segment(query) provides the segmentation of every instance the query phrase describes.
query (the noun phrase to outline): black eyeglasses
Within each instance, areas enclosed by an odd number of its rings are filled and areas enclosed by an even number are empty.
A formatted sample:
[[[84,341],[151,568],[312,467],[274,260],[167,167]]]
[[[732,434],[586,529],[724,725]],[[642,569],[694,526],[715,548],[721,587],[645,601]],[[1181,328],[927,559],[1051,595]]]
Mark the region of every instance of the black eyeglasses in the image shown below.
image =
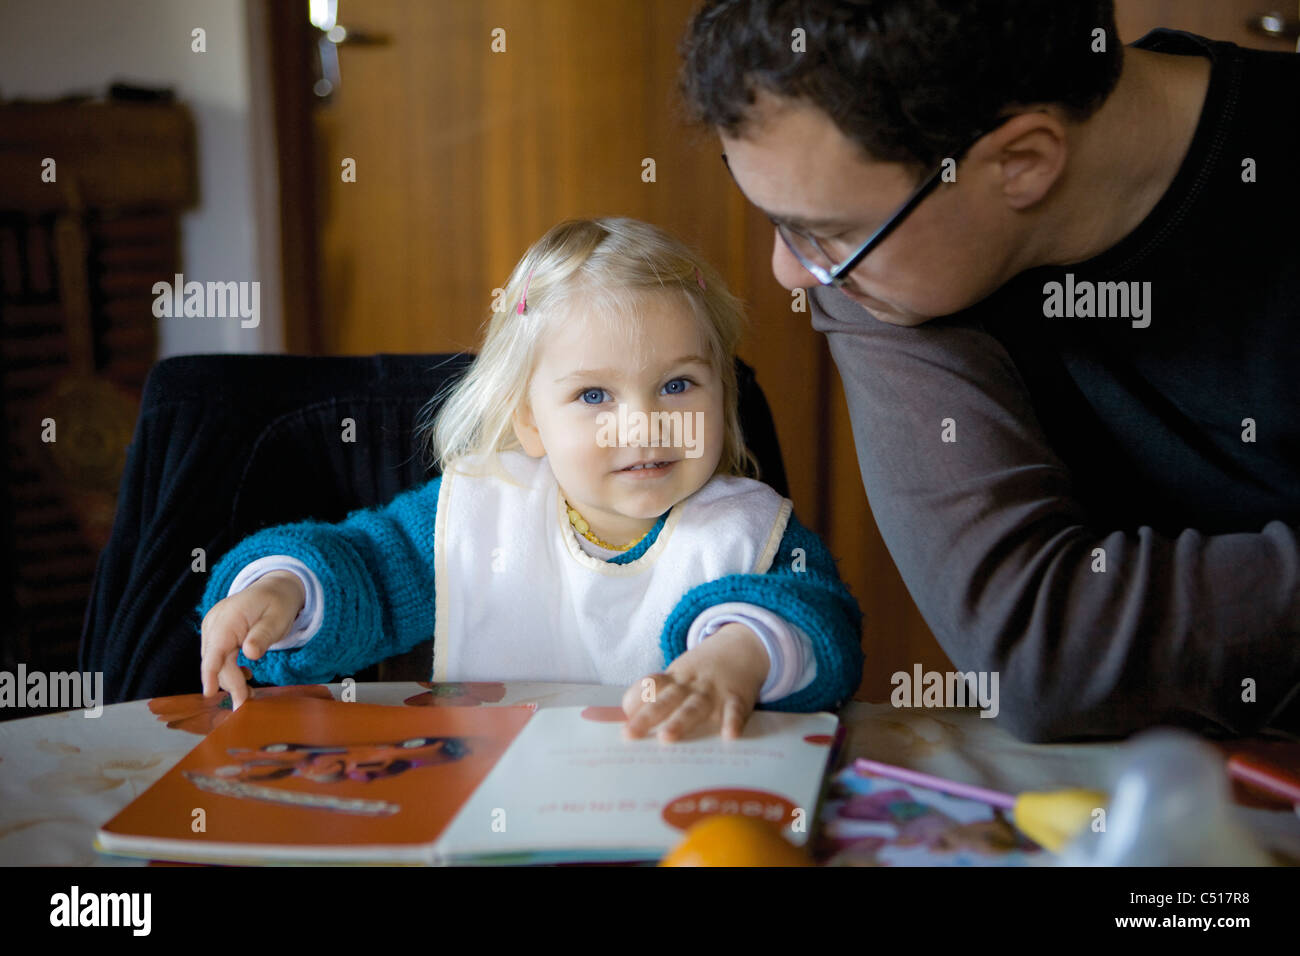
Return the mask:
[[[908,198],[904,203],[849,256],[836,266],[834,260],[822,247],[816,238],[769,217],[787,246],[803,267],[823,285],[842,287],[847,284],[849,273],[860,264],[867,254],[885,239],[939,183],[943,170],[942,163]],[[961,152],[957,158],[963,158],[978,141],[994,129],[996,125],[978,133]],[[730,173],[726,154],[722,153],[722,158]],[[815,258],[820,258],[824,264],[818,263]]]

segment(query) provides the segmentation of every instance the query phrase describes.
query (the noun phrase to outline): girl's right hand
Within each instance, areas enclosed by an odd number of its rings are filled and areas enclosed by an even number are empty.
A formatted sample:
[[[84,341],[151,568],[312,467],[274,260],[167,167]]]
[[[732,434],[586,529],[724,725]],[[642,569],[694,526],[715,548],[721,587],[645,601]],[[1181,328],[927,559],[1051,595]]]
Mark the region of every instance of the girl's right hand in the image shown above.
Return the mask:
[[[304,605],[306,596],[302,581],[290,571],[273,571],[259,578],[246,588],[219,601],[204,616],[201,627],[201,677],[204,696],[210,696],[222,689],[230,691],[233,709],[238,709],[249,696],[246,676],[237,663],[240,648],[249,660],[258,660],[267,648],[284,638]]]

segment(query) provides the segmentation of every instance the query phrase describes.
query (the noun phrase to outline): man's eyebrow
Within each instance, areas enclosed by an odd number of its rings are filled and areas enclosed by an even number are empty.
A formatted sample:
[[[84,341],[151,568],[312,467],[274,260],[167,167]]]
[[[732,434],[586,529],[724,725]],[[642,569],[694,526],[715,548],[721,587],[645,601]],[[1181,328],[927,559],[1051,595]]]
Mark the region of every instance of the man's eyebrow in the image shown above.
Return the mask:
[[[855,220],[838,217],[810,218],[794,215],[785,215],[772,213],[754,204],[756,208],[771,220],[776,223],[784,225],[796,230],[805,231],[829,228],[842,228],[854,225]],[[731,172],[725,152],[721,155],[730,174]]]
[[[581,369],[555,380],[556,385],[573,379],[602,377],[607,378],[616,378],[622,374],[621,370],[611,369]],[[670,369],[689,364],[697,364],[711,367],[709,360],[702,356],[693,354],[678,358],[666,367]]]
[[[778,223],[803,231],[831,228],[847,227],[853,224],[853,220],[835,217],[821,218],[807,218],[795,216],[773,214],[763,211],[768,218]]]

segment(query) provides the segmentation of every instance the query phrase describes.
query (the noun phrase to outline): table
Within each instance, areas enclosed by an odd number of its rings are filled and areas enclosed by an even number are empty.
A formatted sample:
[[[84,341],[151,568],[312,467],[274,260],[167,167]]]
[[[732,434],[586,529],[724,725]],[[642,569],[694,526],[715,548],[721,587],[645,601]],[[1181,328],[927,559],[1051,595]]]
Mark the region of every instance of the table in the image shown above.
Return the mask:
[[[105,707],[97,719],[77,710],[0,723],[0,865],[132,866],[145,862],[99,855],[91,846],[96,830],[158,779],[197,744],[200,738],[230,714],[228,694],[211,698],[189,695],[134,701]],[[846,728],[845,761],[861,756],[1009,792],[1074,786],[1098,786],[1122,754],[1123,742],[1039,745],[1022,743],[974,709],[910,709],[853,701],[840,712]],[[409,706],[619,706],[624,691],[622,687],[525,682],[476,684],[396,682],[355,684],[357,702]],[[1235,811],[1263,848],[1300,864],[1300,819],[1293,812],[1239,806]],[[342,699],[342,684],[257,689],[258,696],[293,693]]]

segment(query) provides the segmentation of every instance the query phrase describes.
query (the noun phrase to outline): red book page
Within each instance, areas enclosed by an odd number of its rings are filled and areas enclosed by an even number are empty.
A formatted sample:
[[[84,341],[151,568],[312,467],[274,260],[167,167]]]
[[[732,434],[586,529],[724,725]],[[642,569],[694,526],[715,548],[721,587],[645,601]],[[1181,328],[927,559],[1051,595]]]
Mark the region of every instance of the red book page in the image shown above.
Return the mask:
[[[406,846],[433,843],[532,715],[531,707],[411,708],[284,697],[248,701],[163,777],[102,828],[110,834],[140,838],[228,844],[319,846]],[[201,808],[204,832],[194,831]]]

